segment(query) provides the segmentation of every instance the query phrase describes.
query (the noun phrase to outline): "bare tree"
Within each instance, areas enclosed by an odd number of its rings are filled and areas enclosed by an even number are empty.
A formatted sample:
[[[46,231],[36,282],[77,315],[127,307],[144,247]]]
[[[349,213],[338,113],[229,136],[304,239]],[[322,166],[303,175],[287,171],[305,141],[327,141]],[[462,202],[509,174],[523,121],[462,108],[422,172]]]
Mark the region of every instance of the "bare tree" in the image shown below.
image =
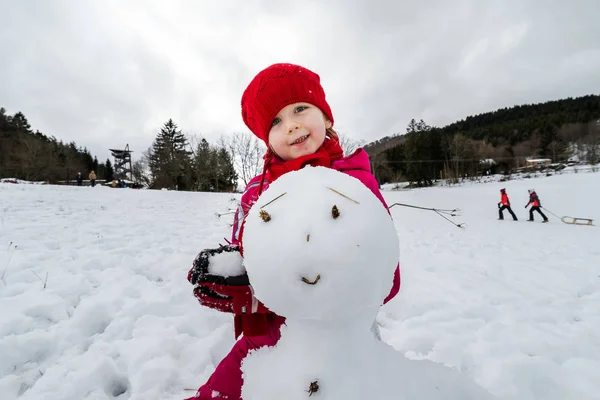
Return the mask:
[[[586,161],[593,165],[597,164],[600,160],[600,120],[592,121],[588,124],[589,134],[586,140]]]
[[[479,161],[477,158],[476,145],[475,141],[461,134],[457,134],[453,138],[450,144],[450,152],[452,156],[451,161],[453,164],[453,179],[455,183],[458,182],[460,177],[466,174],[473,176],[475,175],[477,166]]]
[[[221,136],[218,142],[218,146],[225,149],[229,153],[239,177],[240,177],[246,186],[253,177],[261,173],[263,163],[262,157],[266,150],[265,145],[253,135],[246,132],[240,133],[239,132],[231,135]]]
[[[138,183],[145,187],[150,187],[152,182],[151,173],[148,166],[148,158],[147,154],[143,154],[142,158],[139,159],[133,162],[132,167],[132,175],[134,182]]]
[[[364,146],[366,143],[366,141],[359,139],[353,139],[348,136],[344,135],[339,135],[340,146],[341,146],[346,156],[351,154],[359,148]]]
[[[388,182],[392,181],[395,177],[393,172],[388,165],[388,161],[387,156],[385,152],[381,152],[374,157],[370,159],[372,172],[376,179],[379,184]]]
[[[38,139],[31,135],[27,135],[23,137],[22,142],[27,150],[23,152],[22,156],[23,166],[26,172],[24,176],[26,180],[38,180],[40,176],[44,175],[46,171],[41,169],[48,167],[44,163],[47,159],[44,149],[43,143]]]
[[[198,146],[204,137],[200,134],[192,133],[186,133],[185,136],[187,140],[188,146],[188,151],[190,151],[193,158],[197,156]]]

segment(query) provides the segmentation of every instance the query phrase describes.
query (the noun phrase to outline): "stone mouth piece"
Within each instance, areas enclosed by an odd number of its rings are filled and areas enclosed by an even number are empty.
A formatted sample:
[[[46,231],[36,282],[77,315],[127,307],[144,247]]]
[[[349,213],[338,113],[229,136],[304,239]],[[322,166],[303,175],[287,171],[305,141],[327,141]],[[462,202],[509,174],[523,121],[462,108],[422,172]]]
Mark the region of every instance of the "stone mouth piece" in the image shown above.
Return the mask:
[[[302,282],[303,282],[310,285],[314,285],[318,283],[319,282],[321,278],[320,274],[318,274],[314,280],[311,280],[305,277],[301,277]]]

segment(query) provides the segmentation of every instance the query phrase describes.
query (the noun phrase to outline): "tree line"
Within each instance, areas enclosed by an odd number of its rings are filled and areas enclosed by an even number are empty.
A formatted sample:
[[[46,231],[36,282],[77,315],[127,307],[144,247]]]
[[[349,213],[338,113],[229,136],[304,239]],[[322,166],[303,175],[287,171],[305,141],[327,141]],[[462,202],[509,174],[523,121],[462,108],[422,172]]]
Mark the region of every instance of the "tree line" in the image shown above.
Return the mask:
[[[600,96],[590,95],[537,104],[516,106],[469,117],[441,128],[428,125],[425,121],[412,119],[408,125],[404,134],[382,139],[365,147],[371,156],[373,169],[379,182],[406,180],[417,186],[431,185],[435,180],[444,178],[455,179],[491,172],[509,173],[520,167],[527,157],[544,157],[560,163],[576,153],[584,161],[594,164],[600,162]]]
[[[144,154],[141,160],[137,160],[132,170],[135,178],[145,183],[149,188],[194,191],[214,191],[218,192],[231,191],[236,188],[238,176],[234,166],[232,157],[224,146],[211,146],[206,139],[202,138],[195,143],[191,143],[178,127],[176,123],[170,118],[163,126],[151,146]]]
[[[66,143],[52,136],[48,136],[38,131],[33,131],[26,117],[22,112],[18,112],[13,115],[8,114],[4,108],[0,108],[0,178],[16,178],[31,181],[45,181],[53,183],[60,181],[73,181],[80,170],[86,176],[92,169],[96,172],[98,179],[112,179],[114,169],[109,159],[102,163],[85,148],[78,147],[75,142]]]
[[[262,158],[265,148],[257,138],[248,133],[238,133],[221,137],[217,145],[209,144],[206,139],[191,135],[184,135],[173,120],[169,119],[158,132],[152,144],[140,159],[133,162],[130,177],[136,184],[150,188],[197,191],[232,191],[237,187],[239,170],[241,182],[245,184],[262,170]],[[8,114],[4,108],[0,108],[0,178],[13,178],[31,181],[42,181],[50,183],[70,182],[75,180],[78,172],[86,176],[93,170],[99,180],[111,181],[116,178],[113,165],[108,158],[103,164],[85,148],[80,147],[73,141],[68,143],[33,129],[23,113]]]
[[[441,178],[457,179],[489,172],[510,172],[519,167],[525,158],[535,156],[551,158],[554,162],[563,161],[575,153],[584,161],[596,164],[600,159],[600,96],[591,95],[536,104],[517,106],[469,117],[441,128],[431,126],[422,120],[411,120],[404,134],[384,138],[363,147],[370,153],[373,172],[380,183],[407,180],[418,186],[426,186]],[[232,191],[240,184],[244,185],[262,171],[264,144],[250,133],[237,133],[221,137],[215,146],[205,139],[191,135],[184,135],[175,122],[169,119],[161,128],[150,147],[133,163],[131,177],[135,183],[151,188],[198,191]],[[102,163],[85,148],[81,148],[74,142],[67,143],[33,130],[23,113],[7,114],[5,108],[0,108],[0,178],[16,178],[34,181],[56,182],[74,180],[78,170],[85,174],[94,169],[98,179],[110,181],[114,178],[114,169],[109,159]],[[347,155],[363,143],[341,134],[342,145]]]
[[[131,166],[131,180],[137,185],[154,189],[229,192],[237,188],[238,184],[244,186],[254,177],[262,172],[263,159],[266,149],[265,145],[249,132],[241,132],[221,136],[215,145],[211,144],[204,138],[193,135],[185,135],[173,120],[169,119],[161,128],[151,145]],[[96,171],[97,179],[109,182],[116,178],[113,166],[109,159],[102,163],[85,148],[78,147],[75,142],[65,143],[53,137],[49,137],[38,131],[34,132],[22,111],[12,115],[7,114],[5,108],[0,108],[0,178],[14,178],[32,181],[45,181],[51,183],[75,180],[77,172],[81,171],[85,178],[91,170]],[[342,146],[348,154],[364,143],[360,141],[342,137]]]

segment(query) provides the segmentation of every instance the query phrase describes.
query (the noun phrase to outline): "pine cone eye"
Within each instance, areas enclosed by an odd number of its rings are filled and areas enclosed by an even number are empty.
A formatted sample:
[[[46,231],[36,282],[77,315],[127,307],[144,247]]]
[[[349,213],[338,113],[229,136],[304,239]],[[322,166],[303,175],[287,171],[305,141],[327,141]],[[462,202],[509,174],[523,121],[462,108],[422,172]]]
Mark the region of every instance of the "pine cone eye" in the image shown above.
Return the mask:
[[[268,212],[264,210],[260,210],[259,215],[261,219],[265,222],[269,222],[271,220],[271,216]]]
[[[335,204],[332,208],[331,212],[333,219],[337,219],[340,215],[339,209],[338,209],[336,205]]]

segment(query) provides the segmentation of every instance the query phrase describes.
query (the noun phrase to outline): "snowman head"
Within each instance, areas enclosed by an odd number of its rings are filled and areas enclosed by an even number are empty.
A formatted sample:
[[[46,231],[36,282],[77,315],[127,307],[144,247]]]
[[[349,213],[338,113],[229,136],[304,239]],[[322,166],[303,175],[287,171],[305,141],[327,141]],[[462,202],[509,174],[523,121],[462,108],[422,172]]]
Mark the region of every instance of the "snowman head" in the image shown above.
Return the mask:
[[[306,167],[301,170],[285,174],[270,185],[253,206],[246,217],[243,236],[244,262],[255,296],[272,311],[289,319],[332,321],[365,316],[372,321],[390,290],[399,255],[398,237],[391,217],[379,199],[358,179],[332,169],[321,167]]]

